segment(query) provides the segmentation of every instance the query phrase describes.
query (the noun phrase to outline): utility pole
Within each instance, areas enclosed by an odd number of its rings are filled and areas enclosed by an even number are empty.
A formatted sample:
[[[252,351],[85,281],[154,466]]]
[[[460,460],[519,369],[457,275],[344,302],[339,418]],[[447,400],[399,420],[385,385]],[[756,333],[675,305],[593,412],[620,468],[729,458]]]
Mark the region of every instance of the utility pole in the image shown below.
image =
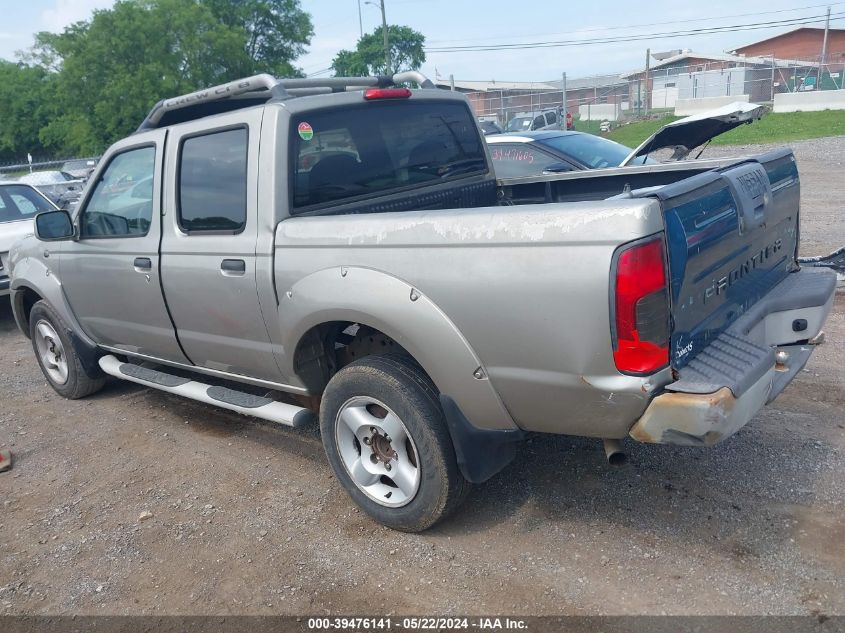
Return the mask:
[[[642,112],[642,79],[638,78],[637,83],[637,117],[641,116]]]
[[[383,33],[384,47],[386,70],[386,75],[391,75],[391,63],[388,34],[388,28],[385,10],[385,0],[380,0],[380,5],[382,17]]]
[[[563,119],[562,123],[563,125],[563,129],[566,130],[567,112],[567,77],[566,72],[562,72],[562,104],[561,115]]]
[[[823,41],[818,74],[817,81],[818,85],[816,89],[821,90],[823,77],[824,68],[826,61],[829,31],[829,24],[831,11],[830,6],[827,6],[826,18]]]
[[[775,55],[776,54],[772,53],[772,59],[771,82],[771,97],[772,103],[774,106],[775,88]]]
[[[645,115],[648,116],[649,106],[649,83],[650,61],[650,47],[646,53],[645,80],[644,96],[646,101],[645,106]]]
[[[360,38],[363,38],[363,28],[362,17],[361,4],[361,0],[357,0],[358,10],[359,24],[359,28]]]
[[[453,74],[450,74],[449,78],[450,82],[450,89],[451,91],[455,91],[455,87],[454,76]]]

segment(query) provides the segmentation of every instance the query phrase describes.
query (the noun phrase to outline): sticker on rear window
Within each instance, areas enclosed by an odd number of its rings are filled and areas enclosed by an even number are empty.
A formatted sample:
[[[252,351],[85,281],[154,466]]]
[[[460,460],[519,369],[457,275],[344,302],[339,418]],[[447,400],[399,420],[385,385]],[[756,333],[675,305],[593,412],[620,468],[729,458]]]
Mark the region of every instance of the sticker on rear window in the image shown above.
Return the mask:
[[[301,139],[306,141],[310,141],[313,137],[314,132],[312,127],[309,123],[305,122],[301,122],[298,126],[298,133]]]

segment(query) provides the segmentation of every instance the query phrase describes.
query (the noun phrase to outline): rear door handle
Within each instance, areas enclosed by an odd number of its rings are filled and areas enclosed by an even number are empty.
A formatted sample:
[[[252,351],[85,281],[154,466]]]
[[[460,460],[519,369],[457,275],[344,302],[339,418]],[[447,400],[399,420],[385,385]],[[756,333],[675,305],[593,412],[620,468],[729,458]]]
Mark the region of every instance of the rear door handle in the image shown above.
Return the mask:
[[[136,271],[145,273],[151,271],[152,267],[152,263],[150,258],[143,257],[139,257],[134,259],[134,267]]]
[[[222,261],[220,269],[224,276],[240,276],[245,274],[246,267],[244,260],[234,259],[226,259]]]

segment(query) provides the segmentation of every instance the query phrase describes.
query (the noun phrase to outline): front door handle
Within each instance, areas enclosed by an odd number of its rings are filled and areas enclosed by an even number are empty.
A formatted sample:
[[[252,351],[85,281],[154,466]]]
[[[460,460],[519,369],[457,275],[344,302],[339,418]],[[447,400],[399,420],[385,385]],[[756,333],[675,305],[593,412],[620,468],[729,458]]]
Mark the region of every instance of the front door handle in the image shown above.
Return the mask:
[[[222,262],[220,267],[221,271],[224,276],[241,276],[245,274],[246,268],[245,261],[238,259],[224,259]]]
[[[134,267],[136,271],[146,273],[151,271],[152,267],[152,263],[150,258],[142,257],[137,257],[134,261]]]

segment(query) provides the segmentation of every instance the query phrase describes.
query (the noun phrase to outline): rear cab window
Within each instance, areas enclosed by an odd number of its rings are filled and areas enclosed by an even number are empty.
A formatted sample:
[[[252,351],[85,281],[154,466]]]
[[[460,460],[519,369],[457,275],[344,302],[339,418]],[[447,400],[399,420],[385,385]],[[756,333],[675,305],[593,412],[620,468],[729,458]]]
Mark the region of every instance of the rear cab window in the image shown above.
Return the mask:
[[[428,101],[402,101],[364,104],[309,112],[292,118],[290,135],[293,155],[293,214],[335,203],[411,189],[487,172],[487,161],[477,124],[466,106],[459,103]]]

